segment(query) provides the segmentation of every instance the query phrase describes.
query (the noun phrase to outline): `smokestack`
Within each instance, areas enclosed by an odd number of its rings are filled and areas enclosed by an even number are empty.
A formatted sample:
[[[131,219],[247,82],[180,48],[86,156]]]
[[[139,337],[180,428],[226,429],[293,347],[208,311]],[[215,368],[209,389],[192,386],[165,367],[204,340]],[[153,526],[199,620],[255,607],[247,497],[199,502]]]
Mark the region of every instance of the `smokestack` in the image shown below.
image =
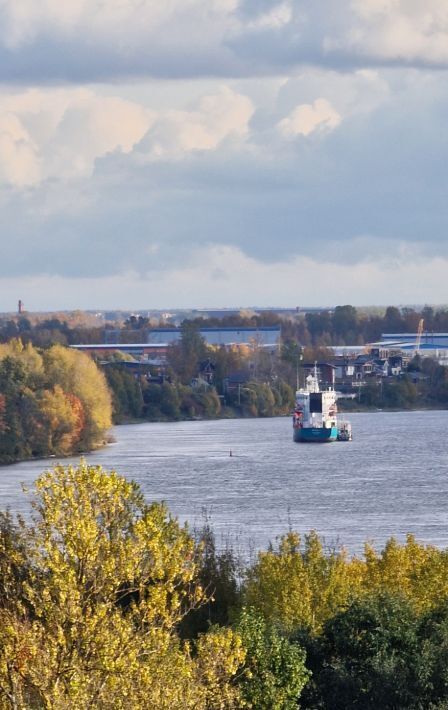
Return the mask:
[[[19,299],[18,304],[18,313],[19,315],[23,313],[24,311],[24,305],[21,299]]]

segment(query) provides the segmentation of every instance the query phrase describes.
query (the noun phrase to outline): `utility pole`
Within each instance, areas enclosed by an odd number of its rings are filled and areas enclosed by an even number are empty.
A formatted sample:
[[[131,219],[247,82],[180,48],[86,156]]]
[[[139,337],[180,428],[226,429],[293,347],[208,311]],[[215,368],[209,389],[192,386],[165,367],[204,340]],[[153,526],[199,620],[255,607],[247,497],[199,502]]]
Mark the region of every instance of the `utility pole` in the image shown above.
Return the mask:
[[[296,389],[298,390],[300,386],[299,370],[300,362],[302,361],[303,357],[303,352],[302,348],[298,345],[297,344],[297,348],[296,369]]]

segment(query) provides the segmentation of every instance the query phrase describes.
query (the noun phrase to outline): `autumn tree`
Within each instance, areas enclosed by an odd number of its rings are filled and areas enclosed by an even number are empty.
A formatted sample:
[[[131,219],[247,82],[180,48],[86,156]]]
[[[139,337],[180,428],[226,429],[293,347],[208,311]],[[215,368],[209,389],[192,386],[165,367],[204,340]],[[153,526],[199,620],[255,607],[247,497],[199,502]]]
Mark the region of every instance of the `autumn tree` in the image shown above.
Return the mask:
[[[298,533],[290,532],[280,539],[278,547],[259,553],[257,561],[248,571],[244,595],[247,604],[256,608],[268,619],[291,631],[298,627],[306,627],[318,632],[323,623],[337,611],[345,607],[351,598],[361,588],[365,564],[355,559],[349,560],[344,550],[325,553],[321,542],[314,531],[305,537],[304,545]]]
[[[245,654],[240,636],[229,629],[216,629],[197,640],[193,654],[191,646],[180,642],[175,629],[185,613],[204,599],[204,592],[196,580],[196,558],[192,537],[167,512],[162,504],[146,505],[138,486],[113,473],[82,463],[77,467],[58,467],[43,474],[35,484],[33,526],[23,531],[20,545],[11,544],[11,535],[0,535],[0,559],[2,574],[0,606],[0,695],[4,707],[19,708],[149,708],[215,708],[238,707],[238,691],[231,681],[244,661]],[[18,583],[17,570],[26,558],[28,562],[23,580]]]
[[[168,350],[168,362],[184,384],[189,384],[191,380],[197,373],[200,361],[204,358],[207,352],[206,343],[200,332],[200,328],[197,322],[185,320],[181,326],[181,336],[179,342],[170,346]]]
[[[85,415],[85,425],[80,442],[88,448],[100,444],[103,440],[105,431],[111,426],[112,407],[111,402],[111,397],[104,374],[97,367],[89,356],[74,350],[56,345],[43,353],[47,380],[51,386],[60,385],[64,391],[78,397],[84,409]]]
[[[0,463],[53,454],[67,454],[92,448],[103,442],[106,430],[111,426],[111,398],[103,375],[91,359],[80,352],[56,346],[42,353],[30,344],[24,345],[19,339],[0,346]]]

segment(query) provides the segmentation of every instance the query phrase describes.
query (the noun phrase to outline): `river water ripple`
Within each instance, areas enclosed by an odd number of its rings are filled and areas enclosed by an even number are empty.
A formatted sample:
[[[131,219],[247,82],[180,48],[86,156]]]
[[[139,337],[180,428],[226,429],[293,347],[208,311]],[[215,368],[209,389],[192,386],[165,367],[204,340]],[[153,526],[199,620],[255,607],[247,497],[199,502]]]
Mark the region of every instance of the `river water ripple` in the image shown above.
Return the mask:
[[[419,540],[444,547],[448,546],[448,458],[447,435],[448,413],[444,411],[385,413],[384,412],[351,414],[355,440],[323,445],[293,443],[290,418],[136,424],[116,427],[113,432],[117,442],[86,457],[89,463],[102,465],[138,482],[149,500],[164,501],[180,520],[200,525],[206,510],[220,541],[228,536],[241,547],[263,547],[290,527],[302,532],[317,529],[329,545],[344,544],[352,554],[362,551],[363,542],[369,538],[378,548],[393,534],[401,540],[408,531],[414,533]],[[0,468],[0,507],[27,514],[30,500],[21,492],[21,484],[29,485],[44,470],[54,465],[56,459],[22,463]],[[79,461],[70,458],[63,463]]]

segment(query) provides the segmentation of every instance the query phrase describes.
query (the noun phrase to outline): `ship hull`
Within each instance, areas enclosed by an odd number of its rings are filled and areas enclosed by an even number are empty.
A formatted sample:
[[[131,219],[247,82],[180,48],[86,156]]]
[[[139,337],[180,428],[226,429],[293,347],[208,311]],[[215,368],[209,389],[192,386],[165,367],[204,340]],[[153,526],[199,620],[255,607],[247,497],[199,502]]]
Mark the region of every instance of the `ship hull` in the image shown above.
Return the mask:
[[[301,427],[293,430],[293,438],[296,443],[329,443],[337,440],[338,434],[338,427]]]

